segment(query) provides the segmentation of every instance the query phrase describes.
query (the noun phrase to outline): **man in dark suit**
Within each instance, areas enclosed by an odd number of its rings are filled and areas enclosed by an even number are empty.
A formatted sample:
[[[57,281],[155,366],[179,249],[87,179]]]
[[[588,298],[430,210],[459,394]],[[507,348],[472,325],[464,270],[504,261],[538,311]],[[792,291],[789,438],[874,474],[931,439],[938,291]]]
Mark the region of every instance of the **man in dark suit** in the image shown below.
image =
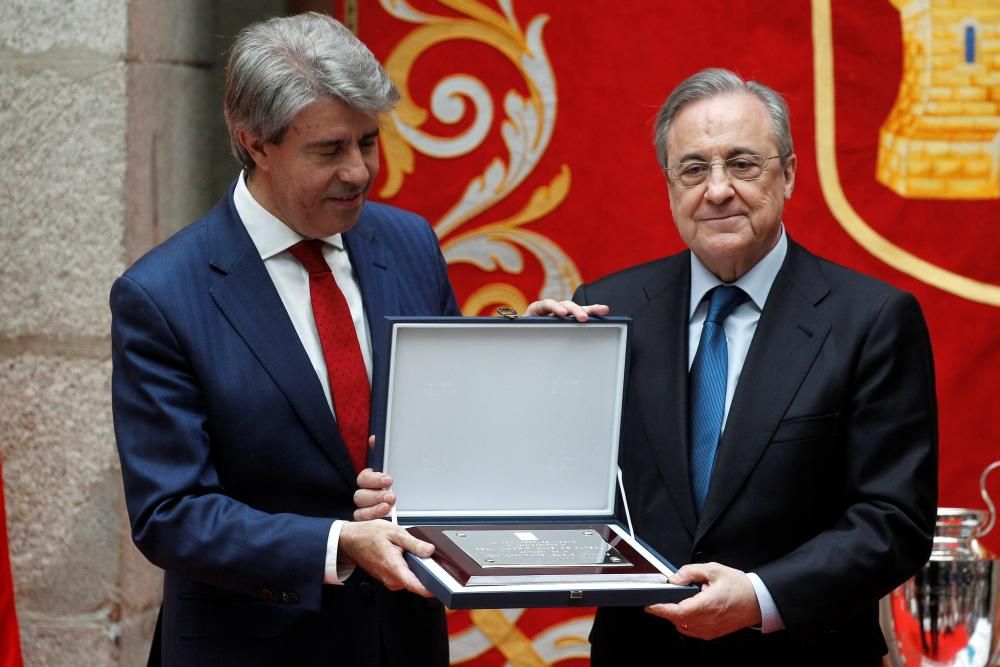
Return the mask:
[[[926,327],[917,301],[907,293],[814,256],[789,238],[782,225],[783,202],[792,195],[796,166],[786,104],[775,91],[722,69],[697,72],[672,92],[657,116],[656,149],[667,179],[672,215],[688,251],[616,273],[578,289],[573,302],[608,304],[612,313],[635,319],[620,460],[636,533],[680,568],[673,582],[702,584],[701,593],[679,604],[599,609],[591,635],[594,667],[621,665],[879,665],[886,648],[877,618],[877,600],[914,573],[928,558],[935,521],[937,434],[932,356]],[[709,331],[722,331],[720,363],[711,367],[706,360],[719,343]],[[716,307],[715,292],[734,296],[725,307]],[[549,304],[557,315],[568,304]]]
[[[213,210],[135,263],[111,288],[114,421],[134,541],[148,559],[165,570],[163,601],[150,663],[170,665],[257,665],[442,666],[448,663],[444,612],[404,564],[403,549],[427,556],[434,549],[386,521],[350,521],[368,439],[368,395],[372,369],[381,366],[384,315],[458,315],[436,236],[423,219],[401,210],[365,202],[377,173],[379,120],[399,99],[395,87],[369,51],[347,29],[329,17],[313,14],[273,20],[244,29],[233,46],[227,69],[225,111],[233,148],[244,170]]]

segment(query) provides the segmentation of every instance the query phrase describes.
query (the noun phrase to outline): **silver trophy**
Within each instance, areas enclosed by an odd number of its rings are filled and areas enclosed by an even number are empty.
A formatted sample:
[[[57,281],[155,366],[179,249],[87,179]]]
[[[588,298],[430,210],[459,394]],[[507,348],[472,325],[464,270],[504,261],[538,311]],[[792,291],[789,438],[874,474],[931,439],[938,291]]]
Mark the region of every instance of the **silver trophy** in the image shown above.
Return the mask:
[[[888,664],[894,667],[992,667],[1000,664],[1000,561],[981,546],[978,540],[991,531],[997,518],[995,507],[986,489],[986,479],[990,472],[1000,467],[999,460],[986,467],[980,478],[980,491],[989,511],[963,508],[939,508],[931,558],[918,573],[881,600],[880,621],[889,647]]]

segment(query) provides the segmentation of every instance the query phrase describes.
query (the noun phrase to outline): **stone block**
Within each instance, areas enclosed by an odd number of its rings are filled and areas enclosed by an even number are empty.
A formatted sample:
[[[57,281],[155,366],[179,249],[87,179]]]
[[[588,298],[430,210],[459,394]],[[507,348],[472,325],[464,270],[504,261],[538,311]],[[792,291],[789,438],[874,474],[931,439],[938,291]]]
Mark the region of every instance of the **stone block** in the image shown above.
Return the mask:
[[[0,5],[0,46],[27,53],[40,53],[52,49],[80,47],[105,54],[121,56],[125,53],[127,41],[127,13],[129,4],[128,0],[75,0],[71,2],[56,0],[4,0]]]
[[[79,625],[68,623],[63,619],[53,619],[49,622],[39,618],[39,622],[28,625],[23,624],[21,629],[24,658],[24,667],[110,667],[120,665],[118,658],[120,652],[117,639],[106,635],[96,626],[92,624]]]
[[[911,159],[906,162],[907,174],[916,176],[919,175],[925,175],[929,173],[931,169],[931,164],[928,160]]]
[[[5,250],[5,260],[0,266],[0,284],[4,285],[4,299],[0,300],[0,338],[37,334],[58,337],[82,335],[105,336],[111,319],[106,305],[109,286],[124,266],[122,244],[125,210],[125,64],[108,63],[104,68],[80,79],[55,70],[25,71],[13,68],[0,71],[0,90],[4,91],[0,109],[0,152],[6,157],[6,168],[0,171],[0,246]]]
[[[942,86],[936,86],[930,88],[928,92],[930,100],[949,100],[958,93],[950,87]],[[978,91],[978,88],[970,87],[968,90]]]
[[[972,128],[979,130],[986,130],[990,132],[996,131],[1000,131],[1000,116],[994,115],[981,115],[970,117],[970,119]]]
[[[962,165],[961,161],[954,159],[943,158],[937,160],[932,163],[932,168],[934,176],[947,177],[956,174],[961,170]]]
[[[155,611],[159,608],[162,597],[163,572],[147,560],[133,543],[125,510],[123,496],[120,506],[122,519],[120,547],[120,585],[123,603],[123,616],[127,618],[137,614],[141,615],[151,610]]]
[[[30,353],[3,359],[0,369],[0,442],[3,452],[11,561],[20,610],[53,618],[117,606],[122,505],[121,482],[113,438],[110,407],[110,360],[47,357]]]
[[[123,667],[146,667],[158,612],[158,608],[123,618],[120,631],[120,650],[118,666]]]
[[[960,199],[995,198],[1000,194],[1000,186],[994,181],[990,181],[983,179],[949,179],[947,182],[947,197]]]
[[[944,71],[938,71],[936,70],[931,73],[932,85],[937,86],[967,86],[971,84],[973,79],[972,74],[966,72]]]
[[[959,100],[976,101],[986,100],[987,92],[985,88],[978,86],[964,86],[953,89],[953,93],[955,98]]]
[[[939,102],[929,102],[926,107],[929,114],[944,115],[949,114],[951,115],[963,113],[964,109],[963,103],[950,101],[943,101]]]
[[[945,181],[941,179],[923,178],[910,178],[906,180],[908,188],[907,193],[916,195],[931,196],[938,195],[945,190]]]
[[[128,260],[133,260],[207,211],[222,195],[225,189],[238,172],[238,165],[228,154],[228,136],[223,118],[221,93],[216,84],[213,73],[205,69],[158,64],[131,66],[128,77],[129,112],[128,116],[127,227],[125,243]],[[185,104],[173,103],[178,99],[185,99]]]
[[[980,158],[966,158],[963,162],[963,173],[969,177],[980,178],[987,178],[993,166],[993,161],[988,157],[982,157]]]
[[[161,62],[207,66],[226,48],[226,40],[216,32],[216,3],[202,0],[174,0],[170,3],[159,0],[133,0],[129,5],[130,58],[140,63]]]

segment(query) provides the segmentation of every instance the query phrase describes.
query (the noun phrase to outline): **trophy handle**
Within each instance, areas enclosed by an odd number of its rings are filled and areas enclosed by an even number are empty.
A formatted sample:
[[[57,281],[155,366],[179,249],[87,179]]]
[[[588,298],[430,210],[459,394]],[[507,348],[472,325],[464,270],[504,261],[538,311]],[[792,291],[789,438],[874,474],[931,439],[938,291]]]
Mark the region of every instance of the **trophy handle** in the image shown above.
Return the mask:
[[[988,475],[994,470],[1000,468],[1000,460],[992,463],[985,468],[981,474],[980,481],[980,490],[981,496],[985,502],[989,513],[989,518],[987,524],[977,531],[976,537],[979,538],[983,537],[991,531],[994,526],[997,516],[996,509],[994,504],[986,489],[986,480]]]

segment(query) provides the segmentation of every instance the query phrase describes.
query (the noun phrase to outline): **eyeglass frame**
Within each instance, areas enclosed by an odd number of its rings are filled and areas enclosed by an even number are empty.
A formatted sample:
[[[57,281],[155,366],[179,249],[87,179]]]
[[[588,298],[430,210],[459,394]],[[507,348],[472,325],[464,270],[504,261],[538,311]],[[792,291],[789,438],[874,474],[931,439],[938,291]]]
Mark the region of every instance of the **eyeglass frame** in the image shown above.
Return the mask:
[[[675,183],[686,189],[690,189],[698,187],[705,184],[710,179],[712,167],[717,165],[722,167],[724,175],[731,180],[733,179],[745,182],[750,182],[760,180],[765,174],[768,162],[772,159],[778,158],[784,160],[787,156],[779,154],[768,156],[747,153],[728,158],[724,160],[709,162],[702,160],[691,160],[687,162],[680,162],[676,163],[671,167],[664,168],[664,172],[669,176],[670,172],[675,170],[680,164],[704,164],[707,168],[707,172],[704,180],[698,183],[691,185],[686,185],[680,182],[676,176],[672,178],[671,182]],[[731,176],[727,164],[730,160],[734,160],[749,157],[755,157],[762,158],[764,161],[761,167],[761,174],[752,178],[743,178]]]

